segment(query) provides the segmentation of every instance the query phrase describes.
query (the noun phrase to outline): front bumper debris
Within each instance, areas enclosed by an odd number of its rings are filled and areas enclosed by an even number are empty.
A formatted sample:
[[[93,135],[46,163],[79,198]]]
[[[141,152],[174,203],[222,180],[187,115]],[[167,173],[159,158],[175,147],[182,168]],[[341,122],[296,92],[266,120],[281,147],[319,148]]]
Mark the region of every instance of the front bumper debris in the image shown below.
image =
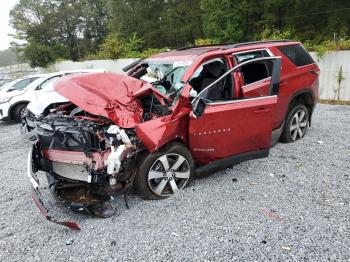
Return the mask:
[[[131,142],[129,135],[134,136],[133,130],[125,130],[113,125],[105,126],[105,122],[101,123],[102,120],[86,116],[77,117],[58,115],[51,115],[38,124],[35,129],[27,134],[30,138],[35,135],[35,141],[28,155],[27,175],[33,188],[33,198],[40,211],[45,215],[46,219],[58,224],[77,229],[79,225],[71,221],[61,222],[51,216],[45,204],[39,190],[39,178],[46,175],[48,182],[48,188],[54,197],[66,206],[72,211],[101,218],[107,218],[113,216],[117,210],[114,201],[116,196],[121,194],[124,198],[125,204],[128,209],[126,197],[132,187],[135,174],[135,164],[138,147]]]
[[[44,216],[48,221],[61,225],[62,225],[75,230],[80,230],[80,227],[78,223],[73,221],[59,221],[49,214],[49,211],[42,200],[41,194],[39,190],[39,181],[36,175],[34,174],[33,169],[33,163],[32,159],[33,155],[33,148],[31,148],[28,154],[27,167],[27,175],[31,184],[32,192],[32,197],[36,205],[39,210]]]

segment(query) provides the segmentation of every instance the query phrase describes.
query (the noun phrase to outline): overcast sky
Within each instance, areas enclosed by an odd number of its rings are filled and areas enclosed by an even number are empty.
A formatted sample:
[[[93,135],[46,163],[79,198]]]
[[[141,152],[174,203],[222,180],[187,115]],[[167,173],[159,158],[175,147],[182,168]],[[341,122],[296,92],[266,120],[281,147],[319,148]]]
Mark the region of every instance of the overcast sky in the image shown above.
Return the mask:
[[[9,33],[13,33],[13,31],[9,25],[8,26],[9,20],[9,13],[11,9],[18,1],[19,0],[1,0],[0,5],[0,50],[4,50],[10,47],[9,46],[9,45],[12,40],[8,35]]]

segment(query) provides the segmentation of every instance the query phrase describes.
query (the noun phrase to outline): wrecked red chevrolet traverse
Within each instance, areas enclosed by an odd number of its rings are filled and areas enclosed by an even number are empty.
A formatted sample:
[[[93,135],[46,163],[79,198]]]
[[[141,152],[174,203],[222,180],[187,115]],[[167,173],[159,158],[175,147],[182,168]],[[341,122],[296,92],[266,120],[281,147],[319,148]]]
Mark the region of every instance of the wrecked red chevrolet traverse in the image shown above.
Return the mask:
[[[196,176],[202,176],[243,161],[268,156],[270,146],[278,141],[293,142],[304,136],[310,124],[318,92],[318,67],[300,43],[287,41],[266,41],[226,45],[185,48],[159,54],[137,62],[125,69],[126,75],[103,73],[75,76],[59,80],[55,85],[55,90],[70,102],[52,105],[35,119],[35,128],[31,133],[37,137],[28,155],[28,176],[32,183],[34,200],[48,220],[74,228],[79,227],[72,222],[59,222],[50,214],[39,191],[39,177],[46,175],[50,190],[73,210],[107,218],[114,214],[115,206],[110,201],[118,196],[126,196],[134,186],[144,199],[163,199],[182,189]]]

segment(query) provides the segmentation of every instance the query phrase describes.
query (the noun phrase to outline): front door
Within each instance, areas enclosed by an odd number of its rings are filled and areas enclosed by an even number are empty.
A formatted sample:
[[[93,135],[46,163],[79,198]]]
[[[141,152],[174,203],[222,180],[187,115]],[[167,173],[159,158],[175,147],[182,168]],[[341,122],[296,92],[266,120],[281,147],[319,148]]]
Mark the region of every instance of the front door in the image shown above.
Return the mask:
[[[275,69],[271,78],[269,90],[268,94],[260,97],[231,99],[223,101],[210,101],[204,97],[209,92],[205,88],[193,102],[193,111],[190,115],[189,126],[189,135],[190,149],[195,160],[201,163],[207,163],[232,156],[250,152],[254,155],[254,153],[260,156],[263,150],[267,155],[271,140],[272,126],[275,114],[277,99],[280,68],[280,58],[274,57],[264,58],[274,62]],[[227,72],[228,73],[239,69],[241,65],[255,61],[251,60],[232,69]],[[264,60],[260,57],[259,61]]]

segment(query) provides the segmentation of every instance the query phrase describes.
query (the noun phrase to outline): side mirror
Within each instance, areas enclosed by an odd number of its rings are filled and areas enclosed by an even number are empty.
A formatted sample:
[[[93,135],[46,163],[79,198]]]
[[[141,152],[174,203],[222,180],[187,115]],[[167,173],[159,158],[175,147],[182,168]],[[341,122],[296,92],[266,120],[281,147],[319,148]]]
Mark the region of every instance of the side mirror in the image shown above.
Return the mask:
[[[196,100],[193,105],[193,113],[196,117],[200,117],[204,112],[206,107],[206,104],[204,100],[200,98]]]

